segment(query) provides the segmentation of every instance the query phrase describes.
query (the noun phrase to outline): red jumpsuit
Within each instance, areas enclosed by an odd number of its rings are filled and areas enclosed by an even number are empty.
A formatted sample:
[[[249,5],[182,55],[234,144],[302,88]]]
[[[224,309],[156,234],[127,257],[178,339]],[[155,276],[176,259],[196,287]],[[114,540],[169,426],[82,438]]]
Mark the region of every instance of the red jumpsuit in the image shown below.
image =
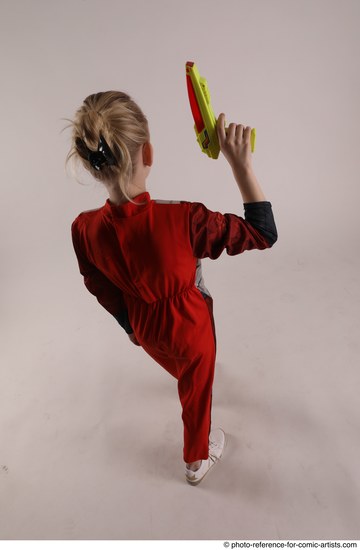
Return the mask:
[[[139,204],[128,202],[115,207],[108,199],[102,208],[81,213],[72,223],[72,238],[80,269],[86,287],[106,310],[114,316],[128,333],[134,333],[138,341],[146,352],[178,381],[178,392],[181,404],[184,429],[183,459],[187,462],[208,458],[208,440],[211,424],[211,408],[216,349],[215,329],[212,311],[212,299],[202,280],[200,257],[217,258],[225,248],[230,255],[239,254],[245,250],[269,248],[273,244],[264,224],[258,224],[258,228],[237,215],[212,212],[200,203],[152,200],[147,191],[132,199]],[[270,202],[259,203],[268,219],[273,220]]]

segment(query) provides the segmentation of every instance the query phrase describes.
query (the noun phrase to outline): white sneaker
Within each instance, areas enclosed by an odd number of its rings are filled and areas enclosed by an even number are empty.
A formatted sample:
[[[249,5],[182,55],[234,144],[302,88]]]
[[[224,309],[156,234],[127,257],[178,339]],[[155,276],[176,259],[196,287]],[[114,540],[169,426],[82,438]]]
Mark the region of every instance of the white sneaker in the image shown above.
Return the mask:
[[[225,447],[226,441],[225,433],[220,427],[211,431],[209,437],[209,457],[205,460],[203,459],[200,466],[198,470],[194,471],[186,467],[185,472],[186,481],[192,485],[197,485],[204,477],[216,462],[219,460],[223,453]]]

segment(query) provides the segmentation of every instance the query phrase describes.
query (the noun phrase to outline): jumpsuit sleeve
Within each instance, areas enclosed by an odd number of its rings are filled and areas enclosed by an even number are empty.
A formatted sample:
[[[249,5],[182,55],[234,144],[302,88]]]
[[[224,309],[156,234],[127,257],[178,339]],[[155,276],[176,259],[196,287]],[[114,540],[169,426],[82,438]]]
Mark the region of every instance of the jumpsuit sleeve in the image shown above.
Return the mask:
[[[228,255],[237,255],[247,250],[258,249],[262,250],[271,247],[277,241],[277,231],[272,211],[272,207],[269,201],[244,203],[245,219],[234,214],[228,213],[213,212],[201,203],[190,203],[190,238],[195,257],[217,259],[225,248]]]
[[[84,283],[88,291],[96,297],[98,301],[120,324],[127,334],[134,333],[129,321],[126,305],[123,296],[122,291],[115,285],[89,261],[81,246],[79,236],[77,229],[76,220],[72,224],[71,228],[73,245],[77,258],[80,272],[84,279]]]

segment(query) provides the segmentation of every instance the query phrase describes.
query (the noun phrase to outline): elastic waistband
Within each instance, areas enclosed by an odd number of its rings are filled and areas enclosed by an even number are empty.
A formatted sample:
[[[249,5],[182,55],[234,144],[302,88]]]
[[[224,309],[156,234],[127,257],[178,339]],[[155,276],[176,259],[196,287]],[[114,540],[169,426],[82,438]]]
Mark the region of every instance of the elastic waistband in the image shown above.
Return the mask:
[[[193,285],[193,286],[185,288],[180,292],[174,295],[168,296],[149,302],[145,301],[142,297],[126,294],[126,298],[130,298],[130,300],[138,301],[148,305],[151,305],[169,300],[172,300],[185,294],[191,291],[196,290],[200,291],[203,296],[205,294],[195,285]]]

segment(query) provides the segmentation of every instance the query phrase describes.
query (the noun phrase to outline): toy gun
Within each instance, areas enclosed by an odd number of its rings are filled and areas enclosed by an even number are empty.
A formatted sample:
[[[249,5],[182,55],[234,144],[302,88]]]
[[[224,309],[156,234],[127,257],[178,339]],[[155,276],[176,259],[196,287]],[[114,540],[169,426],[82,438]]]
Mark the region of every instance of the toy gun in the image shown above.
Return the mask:
[[[220,147],[216,129],[217,120],[212,109],[210,95],[206,79],[200,76],[199,72],[194,62],[186,62],[186,76],[189,99],[192,112],[195,123],[194,127],[197,139],[201,149],[205,153],[211,158],[217,159],[220,151]],[[256,133],[255,127],[251,132],[251,150],[253,153],[255,149]]]

